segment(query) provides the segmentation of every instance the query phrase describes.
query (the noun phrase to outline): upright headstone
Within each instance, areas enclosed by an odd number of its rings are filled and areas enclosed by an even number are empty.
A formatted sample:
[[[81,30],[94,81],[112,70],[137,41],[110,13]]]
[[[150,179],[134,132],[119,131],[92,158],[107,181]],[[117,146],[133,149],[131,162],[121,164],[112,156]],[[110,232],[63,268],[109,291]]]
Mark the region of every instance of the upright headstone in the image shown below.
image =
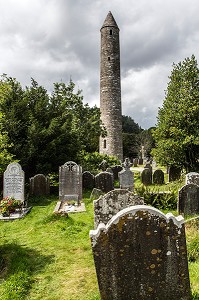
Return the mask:
[[[142,171],[141,176],[141,182],[146,186],[152,184],[152,171],[150,169],[146,168]]]
[[[111,173],[107,172],[102,172],[98,174],[95,177],[95,186],[96,188],[101,190],[102,192],[106,193],[114,189],[113,176]]]
[[[184,186],[179,190],[178,197],[178,212],[181,214],[188,215],[192,215],[199,214],[199,186],[193,183],[191,183]]]
[[[119,174],[118,176],[119,172],[123,170],[122,166],[118,165],[114,166],[111,167],[111,168],[113,172],[114,180],[118,180],[119,176]]]
[[[168,172],[169,176],[169,182],[175,181],[180,179],[181,173],[181,169],[178,167],[174,166],[170,166],[169,169],[169,174]]]
[[[153,176],[153,183],[156,184],[164,184],[164,172],[160,169],[158,169],[154,171]]]
[[[120,188],[123,189],[127,189],[133,192],[134,190],[134,173],[130,170],[131,164],[128,158],[126,158],[124,163],[123,164],[123,170],[119,172],[119,178]]]
[[[193,183],[199,185],[199,173],[193,172],[189,172],[191,173],[186,174],[185,180],[185,184],[188,184]]]
[[[30,179],[30,194],[33,195],[37,196],[48,195],[50,194],[50,182],[49,177],[42,174],[38,174],[31,178]]]
[[[139,158],[138,163],[139,165],[143,165],[143,159],[141,158]]]
[[[84,173],[83,171],[82,178],[83,183],[82,181],[83,187],[85,189],[93,189],[95,185],[95,177],[91,172],[87,171],[85,171]]]
[[[134,158],[133,161],[133,166],[136,167],[138,166],[138,158]]]
[[[4,172],[3,185],[3,198],[8,197],[13,197],[17,200],[22,200],[20,201],[24,202],[24,189],[25,181],[24,170],[23,172],[21,165],[18,163],[14,162],[10,164],[7,167],[6,171]]]
[[[152,173],[152,167],[150,162],[146,162],[145,166],[144,167],[145,169],[149,169]]]
[[[60,201],[66,201],[75,200],[79,205],[82,198],[82,170],[81,166],[78,165],[74,162],[70,161],[68,162],[67,162],[59,168],[59,197]]]
[[[175,300],[180,299],[187,300],[191,300],[191,295],[188,268],[186,244],[184,221],[182,217],[175,217],[171,214],[164,215],[162,212],[152,207],[140,205],[126,208],[119,212],[105,225],[101,222],[96,230],[90,231],[90,235],[101,300],[126,300],[139,299],[146,300],[150,299],[169,300]]]
[[[94,203],[94,226],[96,230],[97,226],[101,223],[107,224],[110,219],[121,210],[124,208],[135,205],[139,205],[144,204],[144,199],[132,193],[125,189],[116,189],[112,191],[111,191],[104,195],[99,197],[99,199],[95,200]]]

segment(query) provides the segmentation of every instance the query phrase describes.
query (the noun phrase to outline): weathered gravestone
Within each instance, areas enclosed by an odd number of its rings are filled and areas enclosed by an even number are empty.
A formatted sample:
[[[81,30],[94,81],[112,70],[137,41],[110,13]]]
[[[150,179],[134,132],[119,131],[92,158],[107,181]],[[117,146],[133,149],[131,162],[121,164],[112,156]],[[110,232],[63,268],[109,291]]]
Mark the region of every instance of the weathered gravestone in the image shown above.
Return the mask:
[[[133,159],[133,166],[136,167],[138,166],[138,158],[134,158],[136,159]]]
[[[164,184],[164,172],[160,169],[158,169],[154,171],[153,176],[153,183],[156,184]]]
[[[170,166],[168,172],[169,178],[169,182],[176,181],[174,180],[179,180],[181,175],[181,169],[178,167],[174,166]]]
[[[133,192],[134,190],[134,173],[130,170],[131,164],[128,158],[126,158],[124,163],[123,164],[123,170],[119,172],[119,178],[120,188],[123,189],[127,189]]]
[[[111,191],[106,194],[102,196],[98,199],[94,201],[94,226],[96,230],[97,226],[101,223],[107,224],[110,219],[121,210],[124,208],[135,205],[139,205],[144,204],[144,199],[132,193],[125,189],[117,189],[112,191]]]
[[[78,165],[74,162],[71,161],[67,162],[59,168],[59,199],[62,201],[69,201],[73,200],[77,201],[78,206],[79,205],[81,200],[82,200],[82,170],[81,166]]]
[[[102,172],[98,174],[95,177],[95,186],[96,188],[101,190],[102,192],[106,193],[114,189],[113,176],[111,173],[107,172]]]
[[[199,185],[199,173],[193,172],[189,172],[191,173],[186,174],[185,180],[185,184],[188,184],[193,183]]]
[[[150,169],[146,168],[142,171],[141,176],[141,182],[146,186],[152,184],[152,171]]]
[[[33,195],[37,196],[48,195],[50,194],[50,182],[49,177],[42,174],[38,174],[31,178],[30,179],[30,194]]]
[[[118,180],[119,176],[119,174],[118,176],[119,172],[123,170],[122,166],[118,165],[114,166],[111,167],[111,168],[113,172],[114,180]]]
[[[24,186],[25,182],[24,177],[25,179],[24,172],[19,163],[18,163],[15,162],[8,165],[6,171],[4,172],[3,185],[3,198],[8,197],[13,197],[17,200],[22,200],[20,201],[24,202]]]
[[[93,189],[95,185],[95,176],[91,173],[88,171],[84,171],[86,172],[83,172],[82,176],[82,180],[83,188],[86,189]]]
[[[188,215],[192,215],[199,214],[199,186],[193,183],[191,183],[184,186],[179,190],[178,197],[178,212],[181,214]]]
[[[171,214],[164,215],[162,212],[152,207],[141,205],[123,209],[119,212],[105,225],[101,223],[96,230],[90,231],[90,235],[101,300],[136,300],[140,299],[145,300],[153,300],[157,299],[162,300],[191,300],[190,286],[188,269],[186,243],[185,235],[184,220],[181,216],[176,218]]]

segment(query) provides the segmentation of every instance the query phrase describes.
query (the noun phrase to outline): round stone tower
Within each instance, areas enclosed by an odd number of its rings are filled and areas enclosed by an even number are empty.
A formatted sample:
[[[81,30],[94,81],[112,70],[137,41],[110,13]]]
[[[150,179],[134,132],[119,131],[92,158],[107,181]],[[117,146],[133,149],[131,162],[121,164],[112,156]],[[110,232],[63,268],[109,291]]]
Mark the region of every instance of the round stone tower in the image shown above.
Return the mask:
[[[119,33],[119,29],[117,24],[111,12],[109,12],[100,31],[101,31],[101,40],[100,75],[100,103],[101,119],[105,127],[106,127],[107,135],[106,137],[100,137],[100,154],[107,154],[116,157],[122,161],[123,159],[122,127],[121,97],[120,63],[120,52]]]

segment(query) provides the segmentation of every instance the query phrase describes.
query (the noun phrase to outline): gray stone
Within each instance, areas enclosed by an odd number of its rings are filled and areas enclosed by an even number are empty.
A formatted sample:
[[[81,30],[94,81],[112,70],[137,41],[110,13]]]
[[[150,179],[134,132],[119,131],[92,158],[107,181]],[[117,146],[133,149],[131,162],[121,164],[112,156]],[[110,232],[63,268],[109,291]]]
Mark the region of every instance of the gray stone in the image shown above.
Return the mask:
[[[120,172],[119,173],[119,178],[120,188],[123,189],[127,189],[133,192],[134,190],[134,173],[129,169],[125,169]]]
[[[162,212],[152,207],[141,205],[126,208],[117,213],[106,225],[101,223],[96,230],[90,231],[90,235],[101,300],[136,300],[140,299],[145,300],[153,299],[166,300],[175,300],[179,299],[188,300],[192,299],[191,295],[188,268],[184,221],[181,216],[176,218],[171,214],[164,215]]]
[[[153,183],[156,184],[164,184],[164,172],[160,169],[158,169],[154,171],[153,176]]]
[[[96,230],[97,226],[101,223],[107,224],[110,219],[122,209],[130,206],[144,204],[144,199],[132,193],[125,189],[116,189],[114,190],[109,192],[98,199],[94,201],[94,226]]]
[[[192,215],[199,214],[199,186],[193,183],[191,183],[184,186],[179,190],[178,197],[178,211],[180,214],[187,215]]]
[[[82,176],[82,180],[83,188],[86,189],[93,189],[95,185],[95,176],[91,173],[88,171],[84,171],[86,172],[83,172]]]
[[[118,165],[114,166],[111,167],[111,168],[113,172],[113,174],[114,180],[118,180],[119,176],[118,173],[123,170],[122,166]]]
[[[82,201],[82,170],[81,166],[79,166],[74,162],[70,161],[59,167],[59,197],[60,201],[69,201],[73,200],[77,202],[79,206],[81,199]]]
[[[113,179],[113,175],[110,173],[106,172],[102,172],[98,174],[95,177],[95,186],[96,188],[101,190],[102,192],[106,193],[114,189]]]
[[[141,182],[146,186],[152,184],[152,171],[150,169],[146,168],[142,171],[141,176]]]
[[[174,166],[170,166],[168,171],[169,177],[169,182],[175,181],[180,179],[181,173],[181,169],[178,167]]]
[[[185,180],[185,184],[188,184],[193,183],[199,185],[199,173],[193,172],[189,172],[191,173],[186,174]]]
[[[33,195],[37,196],[48,195],[50,194],[50,182],[49,177],[42,174],[38,174],[31,178],[30,179],[30,194]]]
[[[15,162],[12,163],[7,166],[7,168],[5,172],[4,171],[3,188],[3,198],[8,197],[13,197],[17,200],[22,200],[20,201],[24,202],[24,191],[25,179],[24,172],[22,169],[20,164]]]

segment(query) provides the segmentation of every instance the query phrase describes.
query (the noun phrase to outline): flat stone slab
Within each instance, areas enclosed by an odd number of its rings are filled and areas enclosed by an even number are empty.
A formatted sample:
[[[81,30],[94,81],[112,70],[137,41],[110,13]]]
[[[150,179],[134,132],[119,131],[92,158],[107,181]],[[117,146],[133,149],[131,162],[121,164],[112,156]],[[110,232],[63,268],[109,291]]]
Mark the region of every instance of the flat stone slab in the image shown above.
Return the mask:
[[[55,207],[54,212],[54,213],[59,214],[77,213],[81,212],[85,212],[86,210],[85,204],[82,202],[81,201],[80,205],[70,205],[65,201],[58,201]]]
[[[5,221],[10,220],[20,219],[23,218],[32,208],[33,207],[29,207],[27,208],[23,208],[21,212],[19,212],[11,213],[10,216],[6,217],[3,217],[0,213],[0,220],[7,220]]]

